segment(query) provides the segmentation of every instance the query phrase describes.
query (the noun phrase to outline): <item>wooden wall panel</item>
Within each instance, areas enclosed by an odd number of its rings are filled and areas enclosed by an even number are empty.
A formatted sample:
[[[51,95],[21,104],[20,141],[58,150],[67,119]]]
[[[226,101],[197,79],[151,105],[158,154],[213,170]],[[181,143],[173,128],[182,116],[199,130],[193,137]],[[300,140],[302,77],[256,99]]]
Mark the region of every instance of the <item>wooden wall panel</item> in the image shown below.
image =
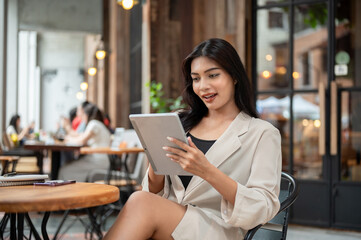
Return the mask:
[[[112,121],[113,127],[129,127],[129,122],[128,118],[129,112],[129,57],[129,11],[125,10],[114,1],[109,0],[109,32],[104,34],[109,36],[109,42],[105,44],[109,46],[109,54],[108,63],[105,67],[108,72],[108,86],[106,86],[105,94],[108,98],[106,109],[108,109],[108,112]]]
[[[246,41],[245,14],[245,0],[182,0],[152,0],[150,12],[151,14],[151,35],[150,39],[151,51],[151,77],[153,81],[159,82],[163,83],[166,96],[175,98],[180,95],[183,87],[181,68],[182,61],[198,43],[207,39],[216,37],[228,40],[237,50],[244,61],[246,55],[245,46]]]
[[[149,31],[142,31],[149,35],[141,37],[149,40],[148,46],[149,56],[150,75],[147,80],[151,80],[163,83],[166,97],[178,97],[181,93],[183,86],[181,68],[182,60],[188,55],[195,45],[206,39],[213,37],[224,38],[233,44],[243,60],[249,55],[246,51],[246,45],[248,26],[246,22],[246,7],[250,5],[250,0],[152,0],[147,2],[147,14],[143,12],[143,16],[150,16],[142,21],[149,26]],[[104,11],[106,15],[104,21],[109,27],[105,26],[104,41],[110,51],[109,56],[105,63],[104,84],[104,95],[109,97],[104,100],[104,109],[108,111],[115,126],[121,126],[128,127],[130,80],[129,51],[130,11],[125,11],[112,0],[102,0],[108,4]]]
[[[117,114],[117,126],[129,128],[129,110],[130,104],[129,97],[130,91],[129,86],[130,76],[130,46],[129,42],[130,40],[129,36],[130,12],[119,7],[118,7],[117,28],[117,63],[116,61],[117,70],[116,79],[117,85],[116,89],[109,89],[112,91],[116,91],[117,99],[117,103],[115,110]]]
[[[207,0],[196,0],[194,1],[193,2],[193,24],[194,28],[193,37],[193,47],[199,43],[204,40],[205,32],[205,25],[211,24],[210,22],[206,21],[205,15],[206,9],[203,7],[206,5],[205,2]]]
[[[245,22],[246,10],[245,12],[246,0],[195,0],[193,3],[193,24],[194,22],[193,42],[194,46],[207,39],[216,37],[217,38],[222,38],[230,42],[237,50],[243,61],[245,60],[246,33]]]
[[[108,94],[109,98],[108,113],[112,121],[114,126],[120,126],[121,122],[120,123],[120,118],[117,110],[117,106],[119,103],[117,92],[117,64],[116,66],[117,58],[117,36],[116,32],[117,26],[117,19],[118,7],[115,1],[107,0],[103,0],[108,3],[108,8],[104,10],[104,15],[108,17],[108,23],[109,27],[104,29],[105,44],[109,47],[109,52],[107,60],[106,70],[108,73],[109,89]]]
[[[97,60],[96,59],[94,55],[96,49],[98,44],[100,43],[100,36],[99,36],[90,35],[85,37],[85,42],[84,47],[85,51],[84,62],[84,79],[86,79],[88,83],[88,87],[86,99],[91,102],[97,104],[98,102],[98,94],[97,87],[98,83],[99,71],[98,72],[95,76],[90,76],[87,71],[89,67],[95,67],[99,69]]]
[[[160,82],[163,83],[163,88],[165,93],[165,97],[170,97],[177,98],[180,94],[179,89],[181,89],[183,85],[181,78],[181,65],[182,59],[181,48],[182,50],[181,40],[182,26],[180,20],[180,14],[175,11],[179,9],[179,4],[182,1],[159,0],[151,1],[151,13],[153,14],[151,18],[151,73],[152,81]],[[176,14],[176,16],[170,14]]]

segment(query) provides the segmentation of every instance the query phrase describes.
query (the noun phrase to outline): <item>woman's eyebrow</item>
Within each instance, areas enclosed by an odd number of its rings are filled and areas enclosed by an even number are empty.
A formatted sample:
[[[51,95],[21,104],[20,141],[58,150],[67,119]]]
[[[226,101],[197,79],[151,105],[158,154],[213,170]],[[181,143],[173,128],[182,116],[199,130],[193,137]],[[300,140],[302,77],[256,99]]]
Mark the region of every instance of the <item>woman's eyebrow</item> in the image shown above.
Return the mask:
[[[213,70],[217,70],[221,68],[218,67],[215,67],[208,69],[203,72],[206,73]],[[193,72],[189,73],[192,75],[199,75],[199,73]]]
[[[204,70],[205,73],[213,70],[217,70],[221,68],[217,67],[214,67],[209,69],[208,68],[205,72]]]

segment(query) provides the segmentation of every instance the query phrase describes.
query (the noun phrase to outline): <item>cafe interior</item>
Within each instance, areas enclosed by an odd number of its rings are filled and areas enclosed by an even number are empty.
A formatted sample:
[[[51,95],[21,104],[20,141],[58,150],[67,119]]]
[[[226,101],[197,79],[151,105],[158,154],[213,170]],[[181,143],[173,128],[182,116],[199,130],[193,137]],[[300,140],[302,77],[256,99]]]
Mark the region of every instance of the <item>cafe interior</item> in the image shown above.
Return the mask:
[[[95,189],[86,185],[95,195],[86,198],[101,199],[96,196],[109,195],[108,202],[79,200],[79,196],[69,196],[68,205],[56,203],[50,205],[59,207],[28,206],[21,210],[0,210],[0,235],[14,239],[12,228],[23,229],[25,235],[37,231],[40,235],[56,239],[69,236],[75,220],[82,230],[79,239],[96,237],[100,240],[132,192],[141,190],[141,182],[148,165],[144,151],[129,119],[129,114],[169,112],[185,106],[181,98],[183,86],[181,67],[182,61],[198,43],[209,38],[223,38],[233,45],[240,56],[253,87],[259,117],[270,122],[280,131],[282,139],[282,171],[290,173],[298,180],[300,191],[297,201],[290,207],[289,222],[300,225],[361,231],[360,207],[361,195],[361,166],[360,162],[361,130],[361,114],[359,105],[361,100],[361,30],[361,1],[353,0],[196,0],[1,0],[0,5],[0,146],[1,174],[47,174],[50,180],[73,179],[78,182],[101,183],[114,188]],[[100,132],[101,140],[86,144],[91,136],[82,136],[82,120],[95,112],[101,115],[104,126],[94,125]],[[94,156],[103,162],[83,168],[72,159],[87,161]],[[4,195],[6,188],[0,187],[0,195]]]

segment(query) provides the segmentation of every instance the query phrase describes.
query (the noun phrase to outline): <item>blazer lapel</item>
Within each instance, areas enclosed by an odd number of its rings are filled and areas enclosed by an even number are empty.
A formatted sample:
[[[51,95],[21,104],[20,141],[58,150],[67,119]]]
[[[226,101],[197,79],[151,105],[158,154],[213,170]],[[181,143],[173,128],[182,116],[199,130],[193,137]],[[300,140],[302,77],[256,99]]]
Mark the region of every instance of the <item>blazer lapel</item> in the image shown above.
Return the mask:
[[[249,123],[251,119],[251,117],[244,113],[240,112],[223,134],[221,136],[212,146],[207,152],[205,156],[214,166],[218,167],[231,155],[240,148],[242,144],[239,137],[247,132],[249,127]],[[205,180],[197,176],[193,176],[185,192],[185,196],[186,195],[191,192],[197,186]]]

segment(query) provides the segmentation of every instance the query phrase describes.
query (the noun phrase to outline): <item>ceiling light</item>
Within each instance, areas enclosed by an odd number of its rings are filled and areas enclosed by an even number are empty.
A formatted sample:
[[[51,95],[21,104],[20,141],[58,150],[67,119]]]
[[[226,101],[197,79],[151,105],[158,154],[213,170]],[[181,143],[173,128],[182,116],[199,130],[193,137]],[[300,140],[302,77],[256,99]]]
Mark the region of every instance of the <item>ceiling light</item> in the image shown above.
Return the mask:
[[[86,82],[82,82],[80,85],[80,89],[84,91],[86,91],[88,88],[88,83]]]
[[[96,54],[96,58],[99,60],[101,60],[105,58],[106,56],[106,51],[104,50],[97,50],[95,56]]]
[[[129,10],[135,5],[139,3],[139,1],[137,0],[117,0],[117,3],[122,6],[125,10]]]
[[[94,76],[97,72],[97,69],[95,67],[92,67],[88,68],[88,73],[90,76]]]

